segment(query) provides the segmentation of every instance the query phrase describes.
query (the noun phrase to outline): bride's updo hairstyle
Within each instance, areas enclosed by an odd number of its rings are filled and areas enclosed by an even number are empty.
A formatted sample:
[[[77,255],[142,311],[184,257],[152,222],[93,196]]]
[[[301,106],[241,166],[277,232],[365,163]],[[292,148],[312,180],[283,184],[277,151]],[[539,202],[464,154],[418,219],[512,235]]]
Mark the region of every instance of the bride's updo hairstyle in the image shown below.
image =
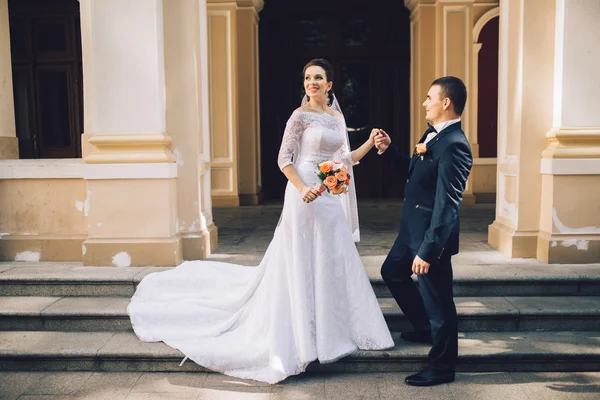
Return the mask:
[[[334,71],[330,63],[325,59],[321,58],[317,58],[310,61],[304,66],[302,76],[303,80],[307,69],[311,66],[317,66],[323,68],[325,71],[326,75],[325,77],[328,82],[333,82],[334,75]],[[327,105],[330,106],[333,104],[333,89],[328,92],[328,98]],[[307,94],[307,99],[310,100],[310,98]]]

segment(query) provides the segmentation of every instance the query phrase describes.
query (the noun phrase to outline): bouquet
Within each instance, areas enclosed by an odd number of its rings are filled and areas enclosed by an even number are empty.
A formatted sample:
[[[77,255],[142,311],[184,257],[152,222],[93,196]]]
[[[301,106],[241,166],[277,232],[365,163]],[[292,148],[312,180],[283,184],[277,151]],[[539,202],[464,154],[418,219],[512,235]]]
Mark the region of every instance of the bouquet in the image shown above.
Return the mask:
[[[326,190],[330,193],[337,195],[344,193],[347,193],[351,178],[345,165],[333,162],[334,161],[325,161],[318,164],[318,172],[317,174],[321,182],[317,185],[316,189],[321,193]]]

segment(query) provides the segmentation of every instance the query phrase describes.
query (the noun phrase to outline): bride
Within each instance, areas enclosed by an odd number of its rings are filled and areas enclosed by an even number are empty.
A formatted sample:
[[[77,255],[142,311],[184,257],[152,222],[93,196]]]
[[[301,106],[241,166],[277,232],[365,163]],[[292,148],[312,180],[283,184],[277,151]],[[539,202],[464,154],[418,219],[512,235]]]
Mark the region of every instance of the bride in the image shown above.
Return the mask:
[[[162,342],[179,350],[199,365],[231,376],[267,382],[272,384],[304,371],[309,364],[317,359],[322,363],[333,362],[359,349],[370,350],[391,348],[394,344],[354,243],[359,237],[355,192],[352,182],[348,194],[337,196],[317,191],[317,163],[326,160],[344,163],[350,170],[374,145],[374,132],[362,146],[350,153],[344,118],[332,93],[333,69],[325,59],[314,59],[304,67],[305,99],[302,106],[293,112],[287,123],[278,159],[279,166],[289,181],[285,191],[284,207],[272,240],[259,266],[251,267],[208,261],[188,261],[169,271],[150,274],[141,281],[128,307],[128,311],[135,333],[144,342]]]

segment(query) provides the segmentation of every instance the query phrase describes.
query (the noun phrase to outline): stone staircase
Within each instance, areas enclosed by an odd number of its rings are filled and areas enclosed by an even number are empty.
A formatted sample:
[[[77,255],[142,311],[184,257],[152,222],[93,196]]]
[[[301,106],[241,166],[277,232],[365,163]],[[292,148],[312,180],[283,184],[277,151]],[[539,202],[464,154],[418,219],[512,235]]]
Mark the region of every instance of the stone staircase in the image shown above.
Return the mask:
[[[166,269],[158,267],[141,268],[84,267],[76,263],[2,263],[0,267],[0,370],[71,370],[134,371],[200,371],[204,369],[189,361],[180,366],[183,354],[161,343],[142,343],[132,331],[126,308],[137,283],[147,274]],[[546,265],[524,262],[498,265],[455,265],[455,291],[460,330],[459,371],[565,371],[600,370],[600,265]],[[427,346],[412,344],[397,340],[397,345],[393,350],[371,352],[359,351],[335,363],[325,365],[313,364],[310,369],[321,371],[412,371],[424,365],[428,350]],[[362,257],[390,329],[396,333],[410,328],[404,316],[389,294],[378,272],[382,257]]]

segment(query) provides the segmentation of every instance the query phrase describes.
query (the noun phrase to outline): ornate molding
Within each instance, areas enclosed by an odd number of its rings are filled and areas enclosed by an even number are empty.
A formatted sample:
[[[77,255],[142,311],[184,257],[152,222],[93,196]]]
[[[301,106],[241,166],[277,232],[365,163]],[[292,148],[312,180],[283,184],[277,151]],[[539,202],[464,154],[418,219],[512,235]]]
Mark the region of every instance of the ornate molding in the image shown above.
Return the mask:
[[[419,5],[420,6],[435,6],[436,2],[436,0],[404,0],[404,3],[407,8],[413,13],[418,10]]]
[[[481,16],[477,21],[473,29],[473,43],[477,43],[481,31],[486,24],[495,17],[499,17],[500,13],[500,8],[496,7],[488,11]]]
[[[176,158],[170,150],[170,146],[172,139],[166,134],[97,134],[89,139],[89,143],[95,146],[96,150],[85,158],[85,162],[89,164],[141,163],[168,163],[175,162]]]
[[[600,158],[541,158],[541,173],[547,175],[600,175]]]
[[[254,7],[258,13],[264,8],[264,0],[207,0],[207,5],[214,5],[222,3],[229,4],[234,4],[238,7]]]
[[[542,158],[600,158],[600,128],[596,127],[589,127],[573,128],[563,127],[561,128],[554,128],[549,131],[546,136],[549,142],[548,147],[542,153]]]

